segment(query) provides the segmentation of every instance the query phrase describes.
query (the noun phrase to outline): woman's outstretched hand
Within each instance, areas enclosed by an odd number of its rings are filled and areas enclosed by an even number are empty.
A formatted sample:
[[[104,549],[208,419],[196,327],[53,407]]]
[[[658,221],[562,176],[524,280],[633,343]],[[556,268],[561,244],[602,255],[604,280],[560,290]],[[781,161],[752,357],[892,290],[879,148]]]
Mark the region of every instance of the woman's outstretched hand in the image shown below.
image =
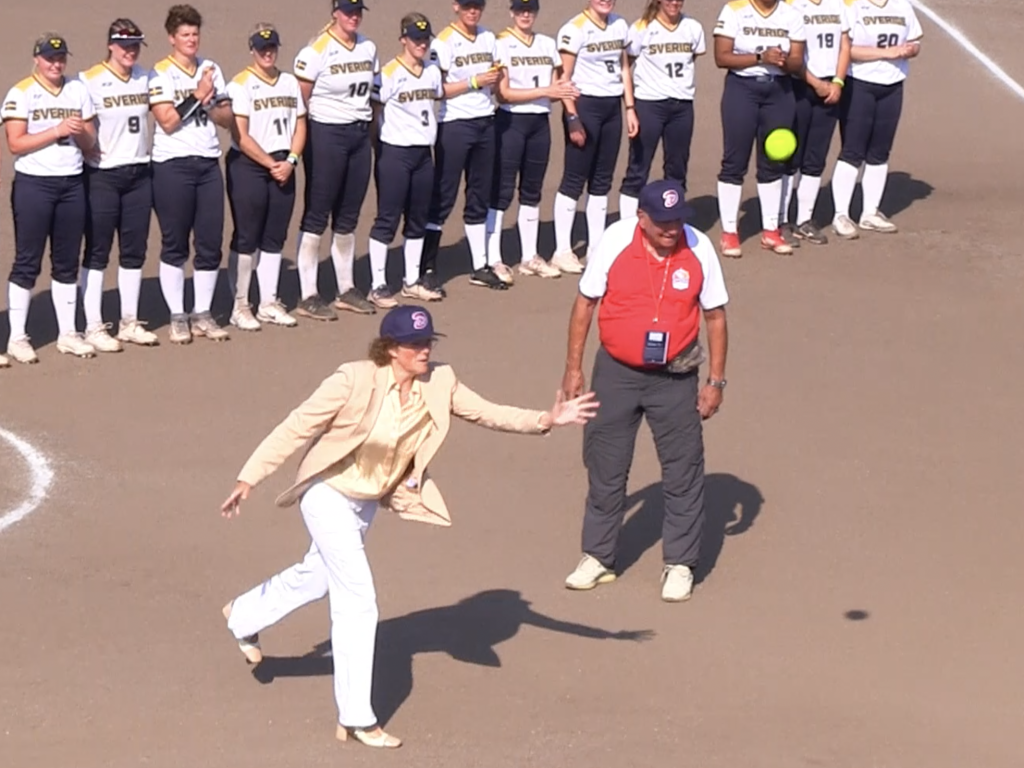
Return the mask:
[[[240,503],[248,498],[251,486],[245,482],[239,481],[230,495],[222,505],[221,510],[222,516],[229,519],[240,514]]]
[[[584,425],[596,415],[599,404],[595,399],[595,393],[589,392],[572,399],[566,399],[562,391],[558,389],[554,405],[548,414],[551,426],[555,427],[573,424]]]

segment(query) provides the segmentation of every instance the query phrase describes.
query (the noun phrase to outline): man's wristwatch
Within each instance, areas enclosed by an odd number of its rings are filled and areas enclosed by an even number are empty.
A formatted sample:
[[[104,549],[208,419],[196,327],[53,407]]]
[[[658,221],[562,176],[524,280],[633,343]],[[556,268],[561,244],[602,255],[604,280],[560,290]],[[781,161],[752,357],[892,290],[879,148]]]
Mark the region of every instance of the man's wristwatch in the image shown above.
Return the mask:
[[[723,390],[725,389],[727,382],[725,379],[720,380],[716,380],[709,378],[707,381],[707,385]]]

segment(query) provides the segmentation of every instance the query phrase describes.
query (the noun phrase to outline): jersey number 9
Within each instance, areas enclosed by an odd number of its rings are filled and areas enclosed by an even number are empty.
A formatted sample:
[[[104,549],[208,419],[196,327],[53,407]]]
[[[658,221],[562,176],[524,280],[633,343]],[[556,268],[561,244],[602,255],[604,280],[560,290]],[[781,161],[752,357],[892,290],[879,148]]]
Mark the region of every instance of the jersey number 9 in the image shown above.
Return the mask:
[[[128,134],[136,134],[140,133],[141,129],[141,122],[139,116],[132,116],[128,118],[127,124]]]

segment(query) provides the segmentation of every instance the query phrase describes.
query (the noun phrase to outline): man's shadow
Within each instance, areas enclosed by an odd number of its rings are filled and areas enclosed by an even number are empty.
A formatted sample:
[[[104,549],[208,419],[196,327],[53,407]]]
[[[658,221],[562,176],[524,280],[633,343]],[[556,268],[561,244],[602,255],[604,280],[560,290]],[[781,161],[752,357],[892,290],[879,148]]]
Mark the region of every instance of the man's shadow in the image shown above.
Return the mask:
[[[591,639],[645,641],[654,635],[650,630],[616,632],[559,620],[534,611],[518,590],[497,589],[481,592],[452,605],[426,609],[383,621],[378,625],[374,674],[373,706],[381,724],[386,724],[411,694],[414,682],[413,659],[418,653],[445,653],[455,660],[487,667],[501,668],[501,661],[494,647],[514,637],[524,624],[543,629]],[[331,644],[329,639],[315,646],[312,651],[301,657],[265,657],[251,673],[261,683],[268,684],[278,677],[299,677],[329,675],[333,673],[333,661],[330,656]]]
[[[695,583],[699,584],[714,570],[727,537],[739,535],[750,529],[761,510],[764,500],[759,488],[730,474],[714,473],[705,477],[705,521],[702,535],[699,563],[695,571]],[[625,522],[620,533],[615,567],[620,573],[635,564],[647,550],[656,545],[661,539],[664,510],[662,484],[658,481],[627,497],[623,505],[627,510],[639,503],[639,507]]]

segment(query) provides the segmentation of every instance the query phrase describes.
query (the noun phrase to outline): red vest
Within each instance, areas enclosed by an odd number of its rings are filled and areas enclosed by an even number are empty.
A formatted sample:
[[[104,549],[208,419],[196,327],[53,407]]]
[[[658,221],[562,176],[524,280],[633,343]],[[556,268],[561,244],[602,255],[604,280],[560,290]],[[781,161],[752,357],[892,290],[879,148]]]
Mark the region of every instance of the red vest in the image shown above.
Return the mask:
[[[635,367],[643,367],[643,347],[647,331],[663,331],[669,333],[668,361],[680,354],[699,334],[701,312],[699,298],[703,283],[703,272],[699,261],[681,236],[678,248],[667,259],[661,260],[650,254],[644,244],[642,231],[638,224],[631,244],[617,256],[608,273],[607,287],[599,308],[598,321],[600,341],[611,356],[620,362]],[[660,310],[657,303],[661,295]]]

